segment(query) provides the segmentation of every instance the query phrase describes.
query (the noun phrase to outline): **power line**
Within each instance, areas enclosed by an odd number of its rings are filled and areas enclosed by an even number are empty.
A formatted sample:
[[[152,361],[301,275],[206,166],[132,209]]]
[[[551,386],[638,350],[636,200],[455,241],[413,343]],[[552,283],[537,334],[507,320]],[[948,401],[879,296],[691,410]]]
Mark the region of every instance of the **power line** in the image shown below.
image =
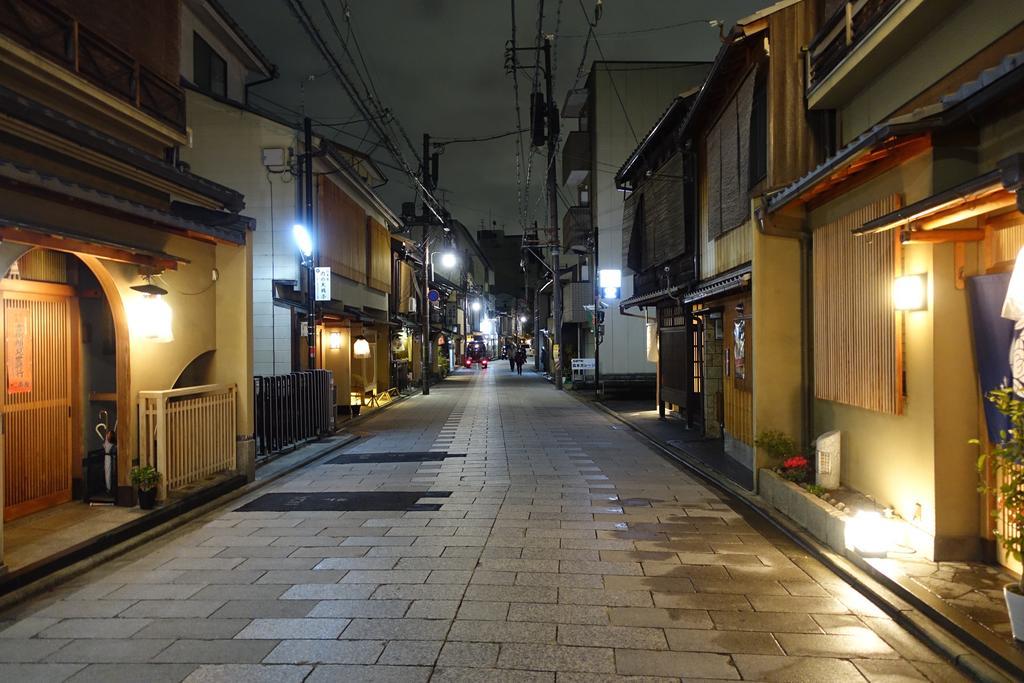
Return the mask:
[[[612,38],[624,36],[636,35],[664,31],[691,25],[709,23],[712,19],[695,19],[676,23],[653,27],[631,30],[602,33],[598,35],[602,38]],[[586,38],[589,34],[574,34],[561,36],[562,38],[571,39]]]
[[[449,144],[475,142],[484,142],[503,138],[527,132],[530,130],[522,128],[518,129],[483,137],[455,138],[431,138],[435,147],[442,147]]]

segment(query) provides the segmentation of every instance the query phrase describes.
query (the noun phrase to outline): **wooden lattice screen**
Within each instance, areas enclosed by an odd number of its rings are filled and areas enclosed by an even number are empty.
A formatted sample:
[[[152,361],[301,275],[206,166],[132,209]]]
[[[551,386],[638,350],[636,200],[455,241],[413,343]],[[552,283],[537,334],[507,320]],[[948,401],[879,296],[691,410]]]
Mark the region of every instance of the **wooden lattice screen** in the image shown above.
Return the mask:
[[[358,203],[336,184],[322,175],[319,179],[319,218],[317,228],[318,265],[328,266],[342,276],[362,284],[367,283],[367,222],[366,213]]]
[[[387,227],[371,217],[368,221],[368,229],[369,235],[368,239],[367,262],[368,284],[371,288],[387,293],[391,293],[391,274],[390,270],[391,262],[390,235]]]
[[[902,338],[892,303],[892,282],[898,271],[898,237],[895,231],[866,236],[854,236],[851,231],[867,222],[900,208],[900,197],[895,195],[866,206],[814,231],[813,240],[815,394],[818,398],[889,414],[900,414],[902,410]]]

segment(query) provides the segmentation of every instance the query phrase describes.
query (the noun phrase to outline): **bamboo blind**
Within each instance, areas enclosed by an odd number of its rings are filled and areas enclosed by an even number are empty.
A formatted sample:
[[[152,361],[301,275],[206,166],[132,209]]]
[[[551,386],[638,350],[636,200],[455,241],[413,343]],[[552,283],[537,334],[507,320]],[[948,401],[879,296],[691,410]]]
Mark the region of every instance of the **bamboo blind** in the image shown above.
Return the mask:
[[[404,262],[398,262],[398,286],[399,290],[398,294],[397,311],[401,313],[410,313],[409,301],[413,296],[413,272],[411,266]]]
[[[365,212],[360,205],[337,185],[324,176],[319,176],[319,219],[317,232],[318,260],[320,264],[331,267],[333,271],[349,279],[362,284],[367,284],[367,220]]]
[[[18,279],[61,283],[68,283],[67,254],[46,249],[33,249],[19,258],[16,263],[16,268],[12,268],[12,277],[16,272]]]
[[[899,208],[900,196],[894,195],[864,207],[815,230],[813,235],[815,388],[817,398],[889,414],[902,414],[902,338],[897,325],[898,319],[891,302],[893,280],[897,273],[897,233],[893,231],[870,236],[854,236],[851,231],[869,221]]]
[[[1018,252],[1024,243],[1024,216],[1021,216],[1020,224],[993,231],[991,235],[992,247],[991,245],[993,263],[998,263],[1015,260]]]
[[[387,227],[370,217],[367,222],[368,238],[367,264],[368,284],[371,288],[391,294],[391,259],[390,234]]]

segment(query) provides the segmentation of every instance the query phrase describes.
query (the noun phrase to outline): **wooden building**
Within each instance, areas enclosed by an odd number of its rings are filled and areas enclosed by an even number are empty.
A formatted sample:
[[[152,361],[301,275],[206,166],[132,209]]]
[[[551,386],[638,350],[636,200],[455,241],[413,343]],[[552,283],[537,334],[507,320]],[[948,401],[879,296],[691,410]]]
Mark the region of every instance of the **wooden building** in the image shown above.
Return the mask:
[[[986,500],[977,495],[976,448],[967,441],[992,435],[998,417],[986,408],[983,393],[1015,375],[1007,359],[1016,321],[1004,318],[1010,272],[1024,241],[1021,154],[1024,150],[1024,4],[981,0],[969,3],[931,2],[839,3],[833,15],[823,16],[808,47],[805,92],[811,116],[826,117],[839,147],[825,162],[769,197],[762,218],[768,229],[799,234],[813,249],[813,296],[804,303],[814,326],[806,334],[814,349],[812,381],[806,384],[815,433],[838,429],[842,435],[842,483],[890,507],[914,529],[909,542],[924,556],[942,561],[995,556]]]
[[[0,246],[6,385],[3,392],[3,508],[6,521],[102,491],[122,506],[135,503],[128,473],[134,462],[157,465],[164,475],[162,495],[227,469],[251,473],[253,422],[249,386],[252,372],[251,253],[253,221],[242,216],[243,198],[238,192],[193,174],[179,162],[178,149],[188,144],[185,95],[179,84],[179,0],[154,0],[144,3],[105,3],[74,0],[12,0],[0,7]],[[179,416],[183,405],[199,418],[202,437],[185,453]],[[94,475],[104,450],[98,433],[109,433],[117,445],[110,482]]]

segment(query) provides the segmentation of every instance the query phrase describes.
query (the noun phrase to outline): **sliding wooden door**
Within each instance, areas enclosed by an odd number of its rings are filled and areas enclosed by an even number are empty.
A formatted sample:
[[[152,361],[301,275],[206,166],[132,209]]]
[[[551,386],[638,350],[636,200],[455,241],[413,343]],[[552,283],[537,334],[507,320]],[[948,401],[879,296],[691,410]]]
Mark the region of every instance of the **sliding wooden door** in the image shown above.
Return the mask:
[[[0,400],[4,437],[4,520],[10,520],[71,500],[72,460],[76,437],[74,433],[78,310],[72,289],[68,286],[5,280],[0,286],[3,313],[0,319],[4,349],[4,384]]]

